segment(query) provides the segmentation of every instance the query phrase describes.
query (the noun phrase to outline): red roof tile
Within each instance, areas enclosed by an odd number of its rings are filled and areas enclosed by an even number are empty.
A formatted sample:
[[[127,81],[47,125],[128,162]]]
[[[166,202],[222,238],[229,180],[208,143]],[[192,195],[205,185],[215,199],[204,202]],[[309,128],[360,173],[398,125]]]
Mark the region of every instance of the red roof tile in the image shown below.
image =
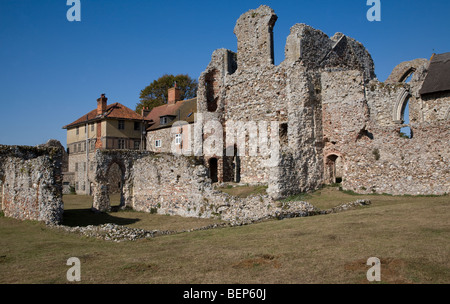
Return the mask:
[[[91,111],[87,114],[81,117],[77,120],[70,124],[63,127],[63,129],[66,129],[90,122],[102,120],[107,118],[111,118],[129,120],[137,120],[142,121],[143,117],[134,111],[127,107],[119,103],[113,103],[115,104],[108,105],[106,111],[103,115],[97,116],[97,109]]]
[[[152,110],[146,117],[147,120],[151,120],[149,128],[146,130],[150,131],[162,128],[166,128],[171,126],[174,122],[179,121],[185,121],[189,123],[194,122],[194,116],[193,114],[197,112],[197,98],[187,100],[179,101],[174,104],[168,104],[156,107],[152,109]],[[172,116],[176,118],[167,124],[163,125],[160,124],[160,118],[166,116]]]

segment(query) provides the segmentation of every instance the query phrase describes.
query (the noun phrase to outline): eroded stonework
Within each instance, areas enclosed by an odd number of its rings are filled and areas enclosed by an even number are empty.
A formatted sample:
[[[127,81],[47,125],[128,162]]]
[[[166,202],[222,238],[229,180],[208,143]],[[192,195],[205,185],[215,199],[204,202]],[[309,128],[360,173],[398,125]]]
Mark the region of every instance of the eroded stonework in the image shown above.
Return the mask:
[[[0,182],[2,193],[2,210],[5,216],[23,220],[31,220],[42,221],[48,224],[59,224],[62,220],[63,213],[62,190],[62,154],[60,149],[50,146],[31,147],[19,146],[0,146]]]
[[[239,166],[224,153],[233,149],[227,140],[228,133],[223,139],[223,155],[209,155],[217,160],[218,181],[233,181],[238,166],[241,183],[268,185],[268,193],[274,198],[280,198],[300,192],[314,190],[324,184],[341,182],[344,189],[362,193],[419,194],[444,194],[450,192],[449,154],[449,92],[421,95],[420,90],[426,77],[430,60],[419,59],[403,63],[396,67],[386,82],[381,82],[376,79],[373,60],[362,44],[339,32],[330,38],[322,32],[304,24],[297,24],[292,27],[286,43],[285,60],[278,66],[273,65],[273,28],[277,19],[273,10],[265,5],[242,15],[237,22],[234,32],[238,40],[238,53],[223,49],[214,52],[210,63],[199,79],[198,110],[206,121],[217,120],[225,131],[230,123],[242,122],[236,134],[248,132],[251,126],[247,122],[278,122],[280,147],[272,146],[280,154],[276,165],[268,167],[263,163],[267,157],[262,155],[252,156],[248,153],[249,144],[240,149]],[[412,135],[402,135],[401,128],[410,128]],[[409,119],[404,115],[407,104],[409,105]],[[204,139],[210,136],[204,131]]]

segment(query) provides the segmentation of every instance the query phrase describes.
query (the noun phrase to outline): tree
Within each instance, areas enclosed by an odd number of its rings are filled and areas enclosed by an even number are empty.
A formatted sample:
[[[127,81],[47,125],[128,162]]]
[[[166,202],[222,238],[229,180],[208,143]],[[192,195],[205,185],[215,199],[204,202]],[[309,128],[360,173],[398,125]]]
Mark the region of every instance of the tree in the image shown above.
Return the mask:
[[[136,106],[136,112],[141,113],[142,108],[145,107],[150,110],[153,108],[167,103],[168,99],[168,89],[172,88],[176,81],[177,87],[181,89],[181,100],[195,98],[197,93],[198,84],[197,80],[190,78],[187,74],[185,75],[182,74],[174,76],[165,74],[158,79],[153,81],[153,82],[142,90],[140,94],[140,102]]]

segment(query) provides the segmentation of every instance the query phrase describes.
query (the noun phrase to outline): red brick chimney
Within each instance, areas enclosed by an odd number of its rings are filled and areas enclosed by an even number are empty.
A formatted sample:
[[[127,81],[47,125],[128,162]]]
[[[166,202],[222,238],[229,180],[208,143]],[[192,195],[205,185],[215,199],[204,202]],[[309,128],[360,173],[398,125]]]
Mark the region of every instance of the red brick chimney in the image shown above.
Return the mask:
[[[181,100],[181,91],[177,86],[176,81],[174,87],[169,89],[168,92],[168,104],[175,104],[176,102]]]
[[[151,112],[148,108],[149,107],[144,107],[143,109],[142,107],[141,113],[142,117],[146,118],[145,117]]]
[[[99,99],[97,99],[97,115],[101,115],[105,113],[106,111],[107,106],[107,102],[108,98],[105,97],[105,93],[104,95],[103,93]]]

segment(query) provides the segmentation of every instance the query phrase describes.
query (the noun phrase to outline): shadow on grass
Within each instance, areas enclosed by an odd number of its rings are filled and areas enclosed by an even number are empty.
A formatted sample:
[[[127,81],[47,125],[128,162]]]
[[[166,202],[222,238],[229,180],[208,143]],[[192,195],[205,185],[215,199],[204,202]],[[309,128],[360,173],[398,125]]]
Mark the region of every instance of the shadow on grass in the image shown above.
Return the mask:
[[[90,209],[72,209],[68,210],[64,210],[63,219],[62,225],[73,227],[79,226],[82,227],[93,225],[95,226],[104,224],[109,223],[120,225],[127,225],[135,223],[141,220],[139,219],[123,218],[114,216],[110,213],[95,213]]]

